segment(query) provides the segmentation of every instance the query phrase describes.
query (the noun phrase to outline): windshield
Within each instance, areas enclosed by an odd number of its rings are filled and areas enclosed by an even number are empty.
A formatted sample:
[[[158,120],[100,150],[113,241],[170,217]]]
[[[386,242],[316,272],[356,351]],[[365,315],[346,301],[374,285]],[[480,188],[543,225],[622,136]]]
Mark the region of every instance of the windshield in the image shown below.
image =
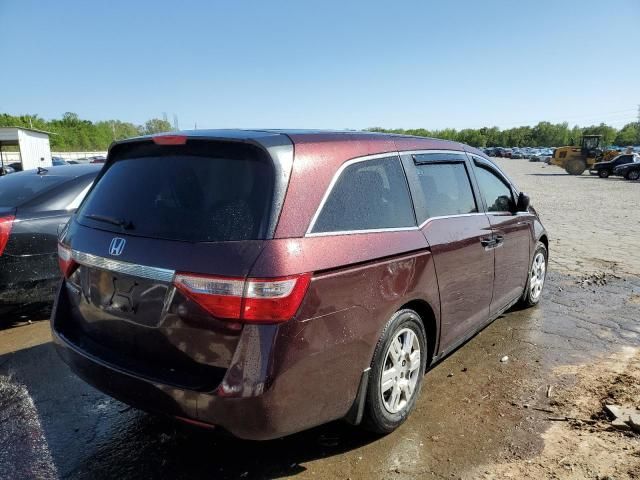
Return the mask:
[[[271,202],[273,179],[271,164],[244,147],[239,148],[234,152],[227,152],[225,157],[206,157],[188,154],[142,157],[119,160],[112,164],[100,179],[79,211],[78,220],[83,225],[132,235],[195,242],[246,240],[264,238]]]

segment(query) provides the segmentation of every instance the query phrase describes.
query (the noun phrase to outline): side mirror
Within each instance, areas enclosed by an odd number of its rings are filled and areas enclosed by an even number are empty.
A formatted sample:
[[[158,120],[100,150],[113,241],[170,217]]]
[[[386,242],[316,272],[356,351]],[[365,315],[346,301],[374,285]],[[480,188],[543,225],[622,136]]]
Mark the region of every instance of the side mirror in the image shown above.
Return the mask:
[[[520,192],[517,200],[516,211],[519,212],[524,212],[528,211],[530,203],[530,198],[526,193],[522,192]]]

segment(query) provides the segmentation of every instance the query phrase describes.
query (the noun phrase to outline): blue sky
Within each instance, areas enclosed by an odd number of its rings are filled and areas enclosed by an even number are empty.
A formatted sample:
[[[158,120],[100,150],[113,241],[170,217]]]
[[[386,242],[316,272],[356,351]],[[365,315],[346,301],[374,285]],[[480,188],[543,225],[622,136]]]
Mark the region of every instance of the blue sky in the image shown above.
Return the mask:
[[[139,123],[166,112],[171,120],[176,113],[182,128],[254,127],[313,128],[421,127],[428,128],[497,126],[508,127],[548,120],[584,124],[604,122],[619,126],[634,119],[640,98],[640,0],[585,0],[333,1],[281,0],[189,1],[72,1],[0,0],[0,112],[37,114],[50,119],[70,110],[89,120],[117,119]]]

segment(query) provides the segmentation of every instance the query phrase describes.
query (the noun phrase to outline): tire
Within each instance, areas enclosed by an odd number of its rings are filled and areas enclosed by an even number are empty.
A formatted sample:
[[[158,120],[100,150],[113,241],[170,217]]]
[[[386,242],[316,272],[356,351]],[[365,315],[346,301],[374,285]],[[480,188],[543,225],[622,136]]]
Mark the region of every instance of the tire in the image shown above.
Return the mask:
[[[605,179],[603,178],[608,178],[610,173],[609,172],[607,169],[600,169],[598,172],[599,177]]]
[[[586,169],[586,164],[584,161],[577,159],[572,159],[566,164],[565,168],[566,172],[572,175],[581,175]]]
[[[631,180],[634,181],[639,179],[640,177],[640,171],[638,170],[631,170],[625,176],[627,180]]]
[[[375,349],[371,367],[371,371],[365,406],[365,415],[363,425],[367,429],[380,434],[387,434],[399,427],[407,418],[414,408],[422,386],[428,353],[425,329],[419,315],[414,310],[404,309],[395,313],[386,325]],[[403,343],[399,350],[393,348],[398,337]],[[385,378],[385,386],[383,386],[383,374]]]
[[[539,303],[546,278],[548,255],[547,249],[543,243],[538,240],[528,274],[526,286],[520,301],[521,306],[526,308],[535,306]],[[531,283],[536,281],[535,285]]]

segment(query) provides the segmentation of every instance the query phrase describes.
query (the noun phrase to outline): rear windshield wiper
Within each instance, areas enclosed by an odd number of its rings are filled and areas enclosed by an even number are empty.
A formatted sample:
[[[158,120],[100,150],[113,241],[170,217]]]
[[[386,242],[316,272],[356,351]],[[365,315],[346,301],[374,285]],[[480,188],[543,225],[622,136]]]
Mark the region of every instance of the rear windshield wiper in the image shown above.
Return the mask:
[[[134,228],[133,223],[130,221],[113,217],[97,214],[85,214],[84,217],[97,221],[108,223],[118,226],[126,230],[130,230]]]

